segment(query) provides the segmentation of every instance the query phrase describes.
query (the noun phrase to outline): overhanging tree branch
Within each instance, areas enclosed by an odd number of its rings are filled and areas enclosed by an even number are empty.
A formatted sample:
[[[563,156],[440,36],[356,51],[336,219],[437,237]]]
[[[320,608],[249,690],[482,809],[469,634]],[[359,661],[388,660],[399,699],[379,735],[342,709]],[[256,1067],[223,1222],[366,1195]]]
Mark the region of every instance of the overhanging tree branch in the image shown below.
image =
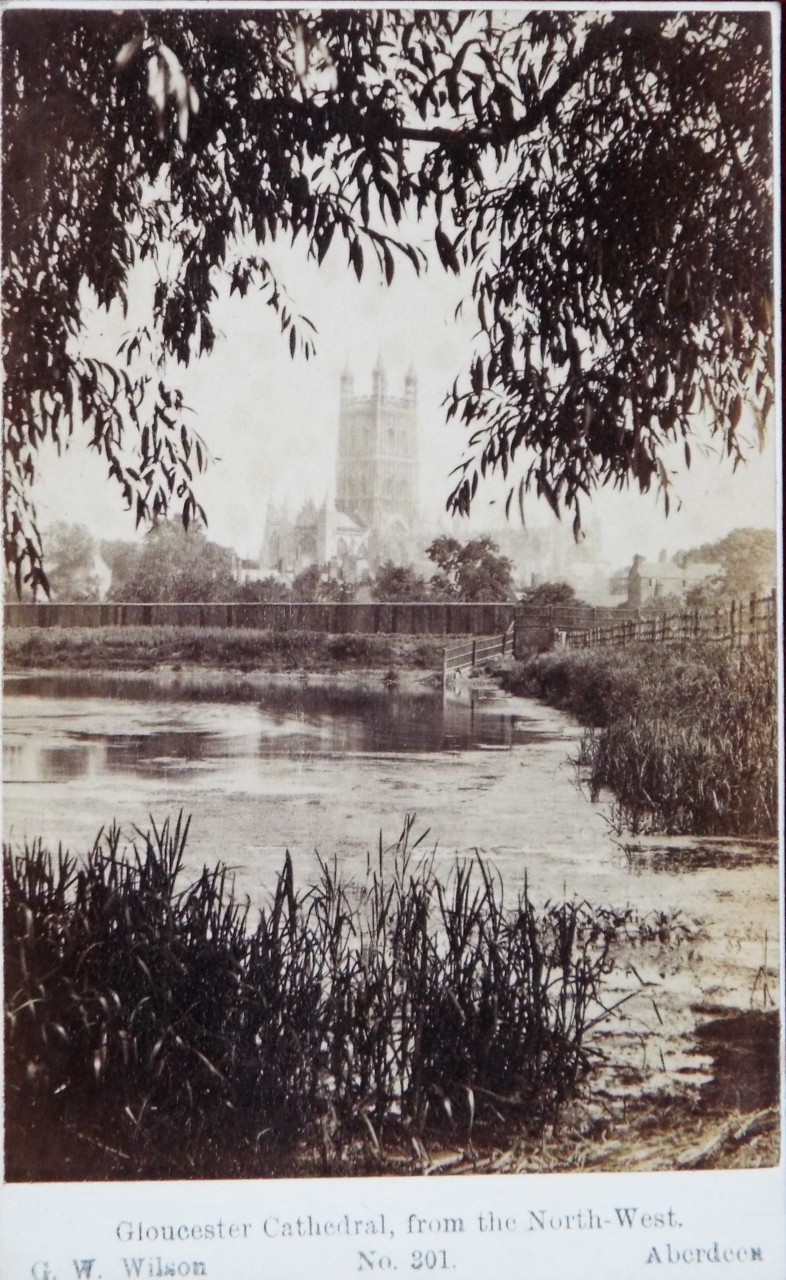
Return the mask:
[[[87,423],[125,497],[145,519],[154,501],[193,516],[199,451],[163,393],[150,413],[124,414],[128,458],[112,442],[124,391],[101,378],[74,378],[73,355],[83,338],[82,300],[86,281],[103,307],[122,306],[135,261],[166,249],[179,256],[180,277],[162,289],[149,326],[161,356],[188,362],[213,345],[212,314],[218,277],[227,274],[241,294],[253,279],[236,254],[239,240],[303,239],[318,262],[341,241],[358,277],[374,259],[389,283],[398,251],[420,267],[420,249],[403,234],[407,213],[433,217],[435,255],[446,269],[469,269],[479,324],[478,344],[447,403],[466,426],[471,444],[451,505],[468,511],[482,476],[528,456],[523,477],[560,510],[601,483],[635,483],[644,491],[663,474],[663,443],[688,437],[705,411],[704,431],[719,433],[733,458],[746,402],[762,424],[772,407],[771,24],[769,14],[744,11],[585,13],[531,11],[503,17],[343,8],[300,13],[157,9],[135,12],[11,10],[4,15],[4,174],[5,542],[7,565],[36,589],[46,583],[30,491],[43,438],[65,446],[77,423]],[[165,178],[170,212],[143,197]],[[286,343],[310,355],[310,337],[299,344],[287,306]],[[154,492],[144,488],[157,458],[164,470]],[[268,301],[280,309],[283,295],[271,286]],[[332,81],[326,88],[312,50]]]

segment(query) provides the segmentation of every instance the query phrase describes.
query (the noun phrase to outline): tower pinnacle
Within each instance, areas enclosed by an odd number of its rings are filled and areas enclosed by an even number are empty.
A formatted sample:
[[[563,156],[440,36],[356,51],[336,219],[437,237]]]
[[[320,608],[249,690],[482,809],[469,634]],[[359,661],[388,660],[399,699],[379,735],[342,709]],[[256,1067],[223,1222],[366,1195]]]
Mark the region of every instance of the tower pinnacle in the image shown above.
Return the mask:
[[[352,398],[354,387],[354,379],[347,360],[340,379],[340,393],[342,402]]]
[[[386,392],[387,380],[386,373],[383,362],[381,352],[378,355],[372,376],[372,387],[374,395],[380,397],[384,396]]]

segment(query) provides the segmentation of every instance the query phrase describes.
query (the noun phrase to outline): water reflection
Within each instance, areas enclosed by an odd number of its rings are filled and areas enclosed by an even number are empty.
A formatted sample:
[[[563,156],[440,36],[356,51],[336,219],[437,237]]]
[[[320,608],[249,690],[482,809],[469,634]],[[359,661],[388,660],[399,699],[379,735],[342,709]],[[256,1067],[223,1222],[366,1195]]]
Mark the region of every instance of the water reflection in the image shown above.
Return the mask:
[[[73,746],[42,747],[40,753],[40,772],[44,779],[55,778],[62,780],[71,780],[84,777],[95,771],[93,767],[95,762],[88,747],[75,745]],[[105,758],[105,752],[99,751],[100,756]]]
[[[155,682],[101,681],[99,697],[90,676],[53,676],[7,680],[5,701],[4,766],[6,782],[63,781],[99,774],[152,777],[197,770],[218,759],[286,757],[302,761],[314,758],[368,754],[500,750],[542,739],[544,731],[538,721],[522,713],[520,704],[494,691],[467,688],[418,690],[297,683],[244,690],[240,701],[218,699],[214,689],[187,698],[177,687],[163,688]]]

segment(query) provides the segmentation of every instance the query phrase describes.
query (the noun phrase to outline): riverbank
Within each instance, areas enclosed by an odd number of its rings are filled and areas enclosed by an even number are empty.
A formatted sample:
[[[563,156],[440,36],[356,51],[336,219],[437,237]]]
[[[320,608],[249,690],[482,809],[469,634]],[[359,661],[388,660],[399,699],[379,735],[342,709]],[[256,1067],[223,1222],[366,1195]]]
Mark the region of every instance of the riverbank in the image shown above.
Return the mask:
[[[775,649],[764,644],[735,649],[707,642],[673,646],[646,644],[578,650],[559,649],[498,671],[499,682],[509,691],[538,698],[569,713],[586,727],[579,758],[593,797],[606,787],[615,794],[613,818],[617,832],[776,837],[778,829],[778,664]]]
[[[7,628],[4,634],[4,662],[6,672],[41,671],[139,672],[148,675],[155,672],[186,673],[194,685],[215,679],[216,673],[254,678],[261,672],[277,674],[297,673],[398,678],[405,672],[425,673],[442,671],[443,639],[439,636],[341,634],[190,627],[150,627],[65,628],[61,627]]]
[[[409,823],[396,846],[368,857],[365,878],[351,881],[327,860],[317,883],[301,888],[288,857],[256,926],[221,867],[209,867],[187,887],[181,876],[188,827],[178,819],[143,836],[139,853],[121,849],[119,832],[108,831],[84,861],[35,847],[5,858],[6,1073],[6,1175],[11,1181],[545,1171],[577,1169],[747,1167],[777,1163],[778,1033],[774,1010],[694,1007],[704,1017],[690,1052],[711,1065],[702,1088],[651,1091],[626,1042],[619,1011],[652,994],[646,967],[683,962],[700,938],[677,913],[652,915],[573,901],[536,907],[525,893],[503,906],[503,888],[490,865],[457,864],[447,878],[419,850]]]
[[[607,799],[593,805],[577,790],[568,758],[579,750],[581,730],[547,705],[500,694],[478,699],[479,689],[407,691],[386,685],[383,672],[358,704],[355,695],[368,687],[367,676],[287,673],[229,674],[229,687],[249,689],[247,698],[221,695],[222,671],[194,669],[204,688],[190,704],[177,682],[192,672],[161,669],[144,672],[104,672],[97,684],[88,672],[49,671],[43,691],[29,673],[10,677],[6,689],[6,837],[18,851],[22,839],[43,835],[50,848],[88,849],[98,825],[118,817],[129,840],[148,815],[194,811],[186,873],[192,881],[230,850],[238,900],[249,896],[253,910],[269,903],[288,851],[295,887],[313,884],[320,871],[314,849],[335,850],[348,885],[362,884],[380,828],[389,836],[400,830],[403,813],[416,811],[441,883],[450,877],[456,858],[482,853],[512,905],[526,882],[537,907],[571,898],[613,909],[625,930],[635,917],[637,932],[618,946],[615,969],[604,981],[608,1005],[635,993],[608,1022],[591,1029],[591,1073],[537,1133],[502,1122],[467,1131],[466,1101],[417,1149],[408,1136],[389,1129],[378,1153],[364,1123],[337,1148],[319,1142],[261,1159],[241,1144],[255,1120],[242,1116],[236,1143],[205,1148],[217,1176],[335,1174],[500,1172],[767,1165],[777,1161],[777,941],[780,923],[776,850],[772,842],[667,839],[618,842],[609,836]],[[70,1172],[89,1166],[95,1177],[127,1177],[122,1143],[112,1153],[97,1145],[88,1107],[70,1132]],[[429,746],[396,751],[367,735],[368,726],[421,729],[428,718],[436,720]],[[43,1176],[51,1151],[47,1126],[33,1127],[19,1147]],[[431,680],[434,673],[409,671],[401,679]],[[327,699],[323,691],[339,681],[340,697]],[[232,1163],[241,1149],[255,1165]]]
[[[8,694],[23,695],[29,690],[38,693],[50,686],[56,692],[66,686],[72,695],[115,699],[148,698],[235,704],[252,703],[274,696],[280,701],[288,692],[294,701],[307,690],[343,693],[349,698],[396,690],[410,693],[433,692],[441,687],[441,672],[408,667],[358,667],[350,669],[327,666],[320,670],[255,668],[248,671],[194,664],[161,664],[155,667],[76,668],[72,671],[56,667],[6,668],[4,683]]]

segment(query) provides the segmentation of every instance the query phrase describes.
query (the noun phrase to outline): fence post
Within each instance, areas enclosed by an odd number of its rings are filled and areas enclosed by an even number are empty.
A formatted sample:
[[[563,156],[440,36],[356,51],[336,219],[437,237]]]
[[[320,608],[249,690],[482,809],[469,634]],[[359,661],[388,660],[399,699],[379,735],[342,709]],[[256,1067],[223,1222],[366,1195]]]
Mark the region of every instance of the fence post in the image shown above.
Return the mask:
[[[476,640],[473,635],[472,646],[472,665],[474,668],[476,661],[476,644],[477,644]]]
[[[758,614],[757,605],[758,603],[756,593],[752,592],[750,597],[749,608],[749,626],[748,643],[750,644],[757,634],[758,628]]]

